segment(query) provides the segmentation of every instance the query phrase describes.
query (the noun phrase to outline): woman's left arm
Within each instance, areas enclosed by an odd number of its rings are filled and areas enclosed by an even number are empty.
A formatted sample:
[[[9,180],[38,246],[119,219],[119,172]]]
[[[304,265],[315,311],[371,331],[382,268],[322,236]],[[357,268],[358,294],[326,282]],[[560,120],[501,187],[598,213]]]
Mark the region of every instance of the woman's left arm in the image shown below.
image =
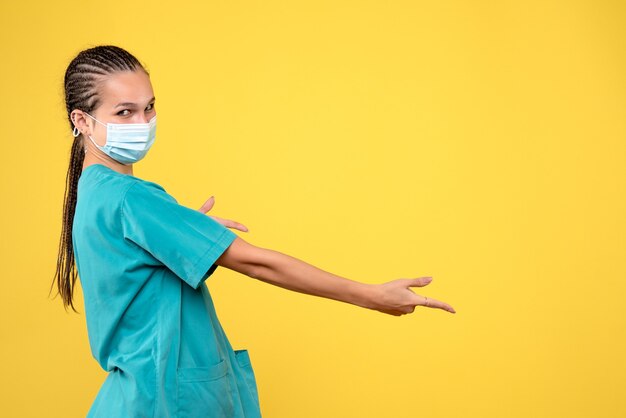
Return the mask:
[[[432,281],[432,277],[422,277],[410,279],[398,279],[380,284],[367,284],[341,277],[323,270],[296,258],[274,250],[256,247],[238,236],[217,260],[216,264],[239,272],[251,277],[289,290],[339,301],[397,316],[413,312],[416,306],[423,306],[445,310],[452,313],[457,312],[447,303],[415,294],[409,287],[424,287]],[[212,216],[214,220],[227,227],[247,232],[247,227],[235,221]],[[212,195],[198,210],[206,214],[213,207],[215,200]]]
[[[425,277],[410,279],[398,279],[380,284],[367,284],[341,277],[323,270],[296,258],[274,250],[254,246],[238,236],[217,260],[216,264],[242,273],[248,276],[289,290],[339,301],[397,316],[413,312],[416,306],[423,306],[441,309],[454,313],[454,309],[446,303],[415,294],[409,287],[422,287],[430,283],[433,278]]]

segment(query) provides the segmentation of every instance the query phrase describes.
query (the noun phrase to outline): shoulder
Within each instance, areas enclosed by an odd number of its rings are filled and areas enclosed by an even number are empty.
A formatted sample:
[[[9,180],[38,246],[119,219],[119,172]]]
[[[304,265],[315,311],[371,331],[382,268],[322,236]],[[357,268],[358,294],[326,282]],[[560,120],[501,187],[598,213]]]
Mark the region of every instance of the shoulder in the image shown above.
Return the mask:
[[[133,175],[123,174],[113,170],[101,164],[92,164],[84,170],[79,179],[79,189],[89,190],[99,194],[114,191],[124,196],[129,189],[139,189],[147,191],[166,193],[165,189],[157,183],[139,178]]]
[[[159,184],[154,182],[133,177],[128,180],[128,184],[124,187],[121,200],[123,206],[143,206],[144,209],[155,209],[159,204],[168,203],[178,204],[175,198],[166,191],[164,187]]]
[[[131,177],[127,182],[125,189],[124,195],[133,194],[140,194],[144,193],[149,194],[168,194],[164,188],[164,187],[159,184],[154,182],[141,179],[135,177]]]

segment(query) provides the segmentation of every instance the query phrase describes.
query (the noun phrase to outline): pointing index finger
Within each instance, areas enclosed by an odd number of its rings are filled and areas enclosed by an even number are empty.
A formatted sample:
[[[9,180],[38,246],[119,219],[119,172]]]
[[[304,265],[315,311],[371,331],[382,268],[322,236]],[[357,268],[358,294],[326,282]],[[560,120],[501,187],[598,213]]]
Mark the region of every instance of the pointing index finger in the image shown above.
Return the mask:
[[[441,309],[445,310],[451,313],[456,313],[456,312],[453,307],[446,303],[435,299],[423,296],[422,295],[423,300],[421,304],[418,305],[422,306],[426,306],[425,307]]]

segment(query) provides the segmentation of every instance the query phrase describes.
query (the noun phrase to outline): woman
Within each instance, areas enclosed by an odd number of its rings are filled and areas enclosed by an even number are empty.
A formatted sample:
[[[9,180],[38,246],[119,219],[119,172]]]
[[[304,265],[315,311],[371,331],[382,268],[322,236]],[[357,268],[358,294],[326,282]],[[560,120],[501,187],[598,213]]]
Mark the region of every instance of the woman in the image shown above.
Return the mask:
[[[220,266],[290,290],[333,299],[397,316],[413,312],[416,305],[456,312],[449,304],[414,294],[408,287],[427,285],[432,278],[400,279],[381,284],[365,284],[337,276],[279,252],[254,246],[227,228],[247,231],[246,227],[234,221],[204,215],[213,205],[212,198],[198,211],[181,205],[158,184],[133,176],[133,164],[142,159],[155,141],[156,125],[155,99],[148,72],[132,54],[116,46],[98,46],[81,52],[69,63],[64,80],[67,113],[74,137],[67,180],[60,247],[55,281],[65,306],[74,307],[72,299],[77,272],[83,289],[89,341],[93,356],[108,374],[88,412],[89,417],[261,417],[255,377],[247,349],[234,350],[220,325],[205,280]]]

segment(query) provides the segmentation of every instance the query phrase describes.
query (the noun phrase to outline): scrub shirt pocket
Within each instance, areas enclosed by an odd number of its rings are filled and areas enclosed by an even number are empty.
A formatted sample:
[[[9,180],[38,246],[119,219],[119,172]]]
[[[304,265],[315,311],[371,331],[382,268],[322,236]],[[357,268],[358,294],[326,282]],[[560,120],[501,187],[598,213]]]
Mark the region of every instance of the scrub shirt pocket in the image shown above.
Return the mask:
[[[177,372],[178,386],[177,390],[178,418],[232,418],[234,410],[234,406],[231,394],[228,365],[223,358],[219,363],[209,366],[182,368],[178,368]]]

